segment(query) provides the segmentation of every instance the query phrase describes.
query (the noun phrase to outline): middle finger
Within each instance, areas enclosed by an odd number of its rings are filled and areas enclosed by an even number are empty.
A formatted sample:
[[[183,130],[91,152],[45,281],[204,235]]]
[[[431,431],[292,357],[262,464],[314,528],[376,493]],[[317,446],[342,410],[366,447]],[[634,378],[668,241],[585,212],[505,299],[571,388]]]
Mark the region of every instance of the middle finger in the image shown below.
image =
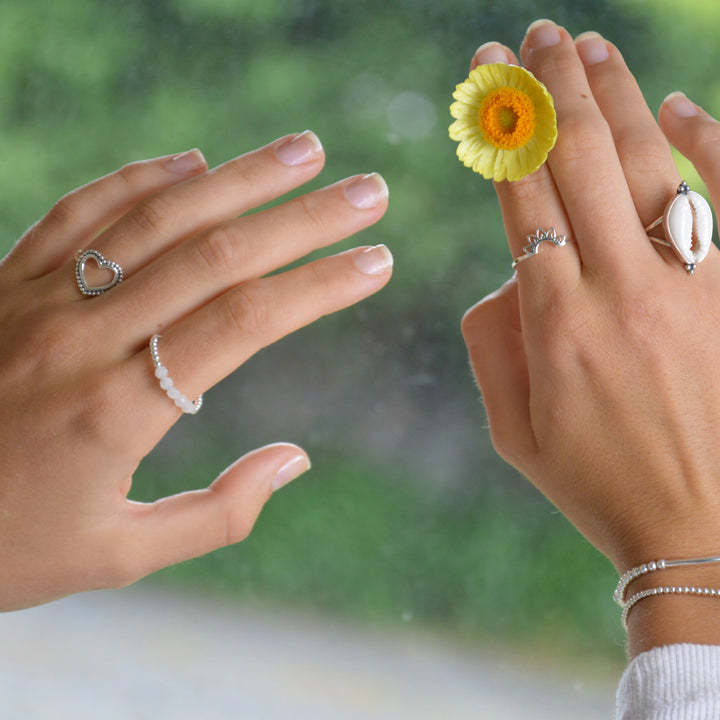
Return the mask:
[[[523,62],[549,90],[556,106],[558,122],[558,140],[548,159],[548,164],[567,211],[584,264],[589,269],[613,274],[625,273],[637,263],[646,262],[653,252],[645,238],[643,227],[633,204],[611,130],[595,99],[574,42],[567,32],[550,21],[542,20],[531,25],[521,48]],[[640,241],[627,242],[635,237]]]

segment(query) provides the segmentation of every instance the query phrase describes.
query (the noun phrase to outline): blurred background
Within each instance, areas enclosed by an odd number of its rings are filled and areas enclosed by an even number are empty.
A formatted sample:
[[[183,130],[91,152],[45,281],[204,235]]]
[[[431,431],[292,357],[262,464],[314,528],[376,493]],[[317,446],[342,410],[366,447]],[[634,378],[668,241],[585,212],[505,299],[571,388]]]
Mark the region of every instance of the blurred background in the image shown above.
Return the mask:
[[[205,485],[239,454],[277,439],[298,442],[310,452],[314,470],[272,499],[247,542],[161,573],[140,585],[150,591],[217,599],[221,602],[357,623],[366,628],[437,633],[477,648],[502,646],[549,663],[581,662],[619,672],[625,656],[619,614],[610,597],[616,578],[614,571],[527,482],[494,455],[458,328],[464,310],[510,277],[509,257],[491,184],[463,168],[447,135],[452,90],[464,77],[476,46],[492,38],[517,48],[530,21],[543,15],[563,24],[574,34],[594,28],[619,45],[654,111],[668,91],[682,89],[711,112],[720,112],[719,48],[711,31],[720,21],[720,6],[712,0],[695,0],[691,7],[668,0],[233,0],[0,0],[0,233],[4,250],[63,193],[132,160],[201,147],[212,166],[290,132],[313,128],[326,146],[327,166],[313,188],[361,171],[381,171],[391,187],[391,204],[384,221],[343,245],[387,243],[395,255],[394,280],[381,294],[267,348],[208,394],[201,415],[181,421],[137,472],[132,494],[141,501]],[[693,171],[682,165],[688,182],[701,186]]]

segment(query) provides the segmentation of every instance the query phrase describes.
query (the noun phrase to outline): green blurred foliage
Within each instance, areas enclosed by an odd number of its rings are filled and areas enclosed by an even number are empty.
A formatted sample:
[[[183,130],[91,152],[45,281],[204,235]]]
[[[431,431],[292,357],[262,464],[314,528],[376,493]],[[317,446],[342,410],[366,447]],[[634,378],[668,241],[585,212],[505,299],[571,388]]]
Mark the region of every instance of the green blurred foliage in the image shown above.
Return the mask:
[[[352,242],[388,243],[397,258],[394,281],[379,297],[305,332],[306,345],[332,349],[348,337],[365,337],[383,375],[382,362],[407,363],[408,373],[433,379],[436,392],[425,399],[429,416],[448,396],[473,394],[457,326],[464,309],[509,277],[509,258],[491,185],[458,164],[447,131],[451,91],[466,75],[468,61],[478,44],[494,38],[517,48],[529,22],[540,16],[553,17],[574,33],[597,28],[620,47],[654,110],[666,92],[681,88],[711,111],[720,111],[717,46],[707,34],[720,18],[714,0],[684,5],[664,0],[445,0],[24,0],[0,0],[0,236],[5,249],[63,193],[131,160],[200,147],[214,165],[286,133],[313,128],[324,142],[328,166],[312,188],[357,172],[378,170],[390,181],[391,205],[385,220]],[[371,464],[367,447],[351,453],[314,444],[311,428],[298,429],[299,439],[315,451],[316,480],[295,485],[274,499],[248,542],[170,571],[165,575],[250,597],[265,597],[383,620],[410,618],[462,631],[539,641],[551,635],[556,643],[621,653],[614,608],[609,601],[613,570],[499,460],[490,460],[489,442],[478,412],[458,422],[477,422],[477,451],[461,485],[418,482],[420,472],[398,463]],[[203,482],[236,455],[229,420],[210,415],[200,432],[180,429],[137,473],[135,497],[149,499]],[[191,432],[213,438],[187,442]],[[246,442],[261,441],[246,428]]]

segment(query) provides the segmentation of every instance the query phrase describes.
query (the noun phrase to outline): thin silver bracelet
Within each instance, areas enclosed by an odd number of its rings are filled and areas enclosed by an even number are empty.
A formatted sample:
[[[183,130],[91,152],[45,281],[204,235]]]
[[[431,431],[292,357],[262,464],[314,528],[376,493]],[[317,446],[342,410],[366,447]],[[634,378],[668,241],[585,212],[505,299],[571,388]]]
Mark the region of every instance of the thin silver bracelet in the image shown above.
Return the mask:
[[[627,631],[627,620],[630,610],[634,607],[636,603],[645,598],[659,595],[680,594],[714,597],[720,597],[720,589],[704,588],[693,586],[662,586],[646,590],[640,591],[630,597],[623,605],[623,610],[621,620],[623,629]]]
[[[660,570],[676,567],[716,563],[720,563],[720,556],[674,560],[658,560],[643,564],[630,569],[621,576],[613,595],[613,599],[622,609],[622,615],[621,619],[623,628],[627,631],[627,619],[630,611],[636,603],[645,598],[658,595],[681,594],[716,597],[720,596],[720,589],[705,588],[693,586],[662,586],[640,591],[634,594],[626,600],[627,588],[633,580],[643,575]]]
[[[625,596],[627,588],[632,581],[638,577],[654,571],[675,567],[693,565],[697,565],[713,563],[720,563],[720,556],[674,560],[659,560],[643,564],[630,569],[621,576],[612,597],[616,603],[622,607],[625,603]]]

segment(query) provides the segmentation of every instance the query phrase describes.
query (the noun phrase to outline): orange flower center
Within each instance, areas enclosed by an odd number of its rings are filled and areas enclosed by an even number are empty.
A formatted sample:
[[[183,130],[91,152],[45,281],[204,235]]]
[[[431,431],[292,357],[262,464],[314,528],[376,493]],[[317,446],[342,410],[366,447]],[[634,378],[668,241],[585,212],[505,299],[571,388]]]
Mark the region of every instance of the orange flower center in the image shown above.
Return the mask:
[[[486,139],[497,148],[505,150],[515,150],[524,146],[532,136],[536,127],[536,122],[534,104],[528,95],[514,87],[505,86],[496,89],[487,95],[483,100],[479,110],[479,120],[482,131]]]

